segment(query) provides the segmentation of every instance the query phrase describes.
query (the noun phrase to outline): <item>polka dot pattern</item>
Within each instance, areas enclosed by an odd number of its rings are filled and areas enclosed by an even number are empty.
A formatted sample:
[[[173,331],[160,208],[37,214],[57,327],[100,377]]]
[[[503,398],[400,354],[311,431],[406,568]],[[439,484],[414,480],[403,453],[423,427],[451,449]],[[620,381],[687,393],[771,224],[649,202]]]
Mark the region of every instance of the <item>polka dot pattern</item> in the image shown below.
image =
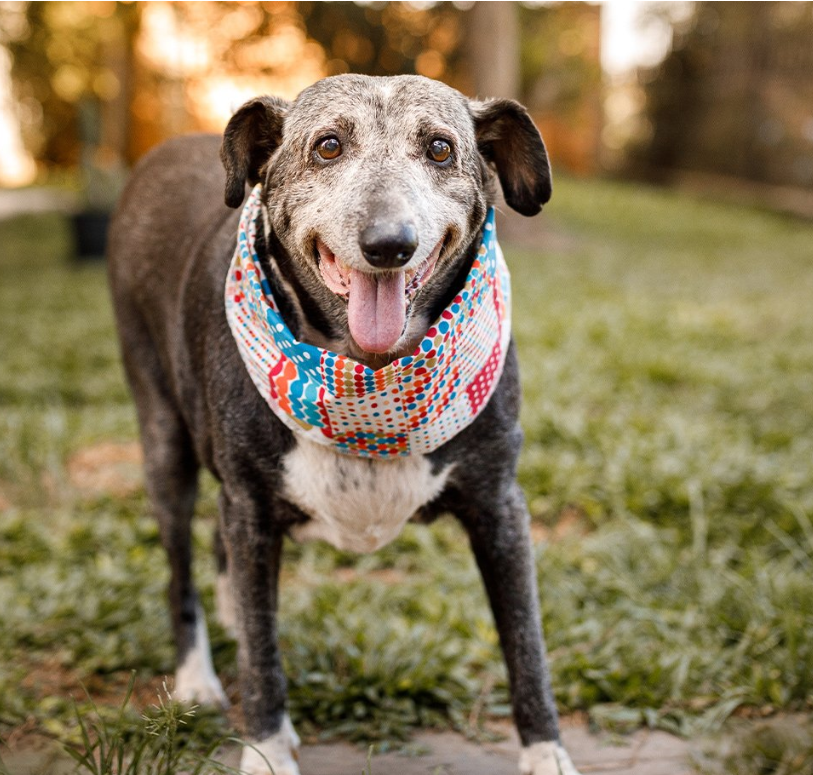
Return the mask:
[[[253,190],[241,214],[237,246],[227,278],[225,299],[228,321],[243,360],[254,384],[276,415],[291,429],[347,454],[380,459],[412,454],[425,454],[441,446],[470,424],[486,405],[502,373],[510,334],[510,277],[496,239],[493,209],[488,212],[482,242],[463,288],[431,326],[414,352],[376,371],[348,357],[296,340],[282,319],[257,257],[254,245],[260,210],[259,186]]]

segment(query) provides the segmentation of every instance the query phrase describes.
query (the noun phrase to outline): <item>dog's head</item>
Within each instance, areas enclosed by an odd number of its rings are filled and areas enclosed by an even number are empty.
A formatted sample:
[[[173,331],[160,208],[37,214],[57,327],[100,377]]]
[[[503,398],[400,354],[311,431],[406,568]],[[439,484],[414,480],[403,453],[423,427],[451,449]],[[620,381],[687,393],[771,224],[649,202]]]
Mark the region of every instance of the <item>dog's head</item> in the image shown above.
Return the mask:
[[[220,151],[227,175],[225,202],[236,209],[243,201],[246,183],[262,183],[266,232],[273,249],[276,280],[287,292],[301,337],[377,366],[413,350],[466,268],[493,197],[495,172],[507,203],[523,215],[535,215],[551,195],[550,169],[543,141],[524,108],[512,100],[471,101],[445,84],[417,76],[382,78],[348,75],[327,78],[304,90],[292,104],[274,97],[259,97],[244,104],[229,121]]]

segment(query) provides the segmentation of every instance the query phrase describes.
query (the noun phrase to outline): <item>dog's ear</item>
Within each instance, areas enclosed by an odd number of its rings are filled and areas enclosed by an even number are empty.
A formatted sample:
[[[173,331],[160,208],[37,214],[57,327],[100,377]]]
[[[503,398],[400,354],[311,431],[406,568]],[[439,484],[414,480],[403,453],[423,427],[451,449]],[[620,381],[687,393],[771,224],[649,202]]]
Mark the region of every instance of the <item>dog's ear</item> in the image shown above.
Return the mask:
[[[492,99],[484,102],[470,101],[478,148],[482,156],[496,167],[505,200],[513,209],[526,216],[536,215],[550,198],[552,190],[551,171],[545,145],[538,130],[524,107],[516,101],[508,99]]]
[[[246,182],[253,186],[260,181],[260,170],[281,142],[284,120],[291,103],[276,97],[261,96],[244,103],[228,122],[224,133],[220,154],[226,173],[225,202],[231,208],[238,208],[244,199]]]

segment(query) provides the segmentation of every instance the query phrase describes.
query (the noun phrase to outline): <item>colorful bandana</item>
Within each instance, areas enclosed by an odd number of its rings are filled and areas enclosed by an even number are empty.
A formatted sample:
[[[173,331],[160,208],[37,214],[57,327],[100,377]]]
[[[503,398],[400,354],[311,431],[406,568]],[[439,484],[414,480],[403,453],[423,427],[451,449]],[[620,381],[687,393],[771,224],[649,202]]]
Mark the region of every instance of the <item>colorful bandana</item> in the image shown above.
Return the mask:
[[[382,458],[429,453],[444,444],[471,423],[485,406],[501,375],[510,338],[510,277],[496,239],[493,209],[488,212],[483,239],[464,286],[429,329],[414,353],[375,371],[349,357],[297,341],[282,319],[255,251],[255,237],[260,215],[260,186],[255,187],[247,201],[240,217],[237,247],[228,273],[225,296],[227,317],[242,358],[257,389],[278,418],[296,433],[350,455],[372,458]]]

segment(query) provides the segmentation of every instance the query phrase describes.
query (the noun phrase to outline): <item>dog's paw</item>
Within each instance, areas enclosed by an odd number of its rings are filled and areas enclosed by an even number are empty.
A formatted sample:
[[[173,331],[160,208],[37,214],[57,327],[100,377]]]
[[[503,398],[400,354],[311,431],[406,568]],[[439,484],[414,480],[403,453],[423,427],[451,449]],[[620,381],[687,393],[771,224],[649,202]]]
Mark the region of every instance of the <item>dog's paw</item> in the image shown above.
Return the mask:
[[[244,748],[240,764],[240,772],[245,775],[300,775],[300,771],[297,763],[300,740],[287,714],[285,714],[281,728],[277,733],[249,747]]]
[[[229,703],[219,679],[210,666],[202,665],[194,660],[187,660],[178,669],[176,673],[174,689],[172,693],[173,698],[179,702],[205,706],[213,706],[225,709],[229,707]]]
[[[557,742],[541,742],[523,748],[520,756],[519,769],[521,775],[580,775],[563,747]]]
[[[200,606],[197,606],[194,640],[176,670],[173,698],[180,702],[229,708],[229,703],[221,684],[214,670],[204,612]]]

